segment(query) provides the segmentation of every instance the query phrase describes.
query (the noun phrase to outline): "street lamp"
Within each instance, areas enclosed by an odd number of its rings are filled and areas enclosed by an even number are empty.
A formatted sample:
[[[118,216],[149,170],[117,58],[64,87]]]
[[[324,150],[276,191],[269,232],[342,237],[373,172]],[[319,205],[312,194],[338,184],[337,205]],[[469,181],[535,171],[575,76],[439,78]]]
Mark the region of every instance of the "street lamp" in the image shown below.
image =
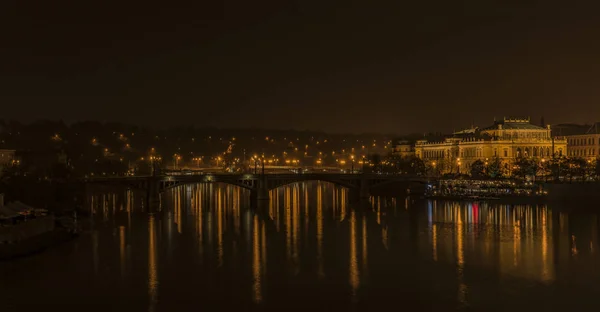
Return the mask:
[[[543,158],[541,159],[542,167],[541,165],[542,171],[542,173],[543,181],[546,182],[546,173],[545,162],[546,162],[545,158]]]
[[[350,156],[352,163],[352,167],[350,168],[352,168],[351,172],[354,173],[354,168],[355,156],[353,155]]]
[[[173,169],[177,170],[178,168],[178,163],[181,158],[181,156],[177,154],[174,154],[173,160],[174,162],[174,166],[175,168]]]
[[[197,166],[199,169],[200,165],[201,160],[202,162],[203,157],[204,156],[198,157],[192,159],[197,162]]]

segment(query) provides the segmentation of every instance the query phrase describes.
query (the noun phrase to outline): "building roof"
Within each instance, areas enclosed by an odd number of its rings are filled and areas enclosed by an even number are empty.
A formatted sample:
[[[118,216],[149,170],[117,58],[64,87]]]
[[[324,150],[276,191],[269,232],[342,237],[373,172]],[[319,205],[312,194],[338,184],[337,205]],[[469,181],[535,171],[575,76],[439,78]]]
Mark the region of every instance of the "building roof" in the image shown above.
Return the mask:
[[[600,122],[596,122],[591,125],[587,124],[586,125],[576,124],[558,124],[552,126],[553,135],[566,136],[578,135],[595,134],[600,134]]]
[[[477,127],[473,127],[475,128],[463,129],[464,130],[454,132],[454,133],[452,134],[457,135],[473,134],[477,133],[478,129]]]
[[[494,125],[489,126],[481,129],[482,130],[493,130],[498,129],[498,125],[502,125],[502,129],[513,130],[545,130],[545,128],[537,125],[531,124],[529,118],[505,118],[500,121],[495,121]]]
[[[586,133],[587,134],[600,134],[600,122],[596,122],[591,126],[590,127]]]

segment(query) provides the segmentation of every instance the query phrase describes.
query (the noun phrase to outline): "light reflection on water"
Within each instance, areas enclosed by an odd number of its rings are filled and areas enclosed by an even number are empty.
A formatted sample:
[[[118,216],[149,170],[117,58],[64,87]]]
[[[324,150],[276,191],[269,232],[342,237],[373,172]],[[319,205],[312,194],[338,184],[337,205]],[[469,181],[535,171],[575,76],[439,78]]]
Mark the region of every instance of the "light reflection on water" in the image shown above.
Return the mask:
[[[592,298],[600,294],[599,275],[595,269],[600,261],[594,249],[599,239],[598,216],[560,213],[560,207],[499,205],[492,203],[464,203],[373,197],[368,204],[358,205],[347,202],[347,190],[325,183],[313,182],[286,186],[271,192],[271,200],[257,207],[250,207],[247,192],[236,187],[210,184],[181,186],[168,191],[154,210],[145,204],[145,195],[127,191],[101,191],[89,194],[88,203],[92,215],[90,231],[75,241],[35,256],[1,265],[2,281],[0,292],[17,299],[23,310],[35,309],[35,302],[26,300],[18,286],[39,295],[41,301],[53,305],[84,306],[93,300],[99,300],[108,306],[156,311],[198,307],[243,307],[251,309],[306,308],[327,310],[330,305],[368,310],[392,304],[430,309],[467,309],[471,308],[511,310],[534,308],[559,309],[559,303],[566,298],[585,307],[599,307]]]

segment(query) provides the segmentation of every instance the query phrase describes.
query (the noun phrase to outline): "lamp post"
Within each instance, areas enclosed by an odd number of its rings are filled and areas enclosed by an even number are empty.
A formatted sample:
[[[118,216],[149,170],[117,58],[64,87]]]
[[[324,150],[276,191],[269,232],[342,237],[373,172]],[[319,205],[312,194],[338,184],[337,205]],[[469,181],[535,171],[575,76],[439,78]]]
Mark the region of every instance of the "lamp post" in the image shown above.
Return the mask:
[[[546,182],[545,163],[545,158],[543,158],[541,159],[542,167],[541,165],[542,171],[542,177],[544,182]]]
[[[254,173],[256,176],[257,172],[257,162],[258,164],[257,156],[255,155],[253,156],[254,164]]]
[[[178,168],[178,163],[181,158],[182,157],[177,154],[174,154],[173,158],[174,168],[176,171]]]
[[[352,156],[350,157],[352,162],[351,167],[351,173],[354,174],[354,165],[355,159],[354,155],[350,155]]]
[[[200,162],[202,161],[203,157],[204,156],[199,156],[201,157],[197,157],[193,159],[197,162],[197,167],[200,168]]]

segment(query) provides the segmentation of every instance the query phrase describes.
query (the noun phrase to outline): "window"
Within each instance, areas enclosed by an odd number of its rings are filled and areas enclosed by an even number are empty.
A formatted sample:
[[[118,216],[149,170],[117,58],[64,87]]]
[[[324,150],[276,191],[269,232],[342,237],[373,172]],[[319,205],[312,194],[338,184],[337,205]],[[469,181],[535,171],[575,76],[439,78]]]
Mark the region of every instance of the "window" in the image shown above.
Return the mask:
[[[503,153],[504,151],[504,157],[508,157],[508,150],[506,149],[504,149]]]

